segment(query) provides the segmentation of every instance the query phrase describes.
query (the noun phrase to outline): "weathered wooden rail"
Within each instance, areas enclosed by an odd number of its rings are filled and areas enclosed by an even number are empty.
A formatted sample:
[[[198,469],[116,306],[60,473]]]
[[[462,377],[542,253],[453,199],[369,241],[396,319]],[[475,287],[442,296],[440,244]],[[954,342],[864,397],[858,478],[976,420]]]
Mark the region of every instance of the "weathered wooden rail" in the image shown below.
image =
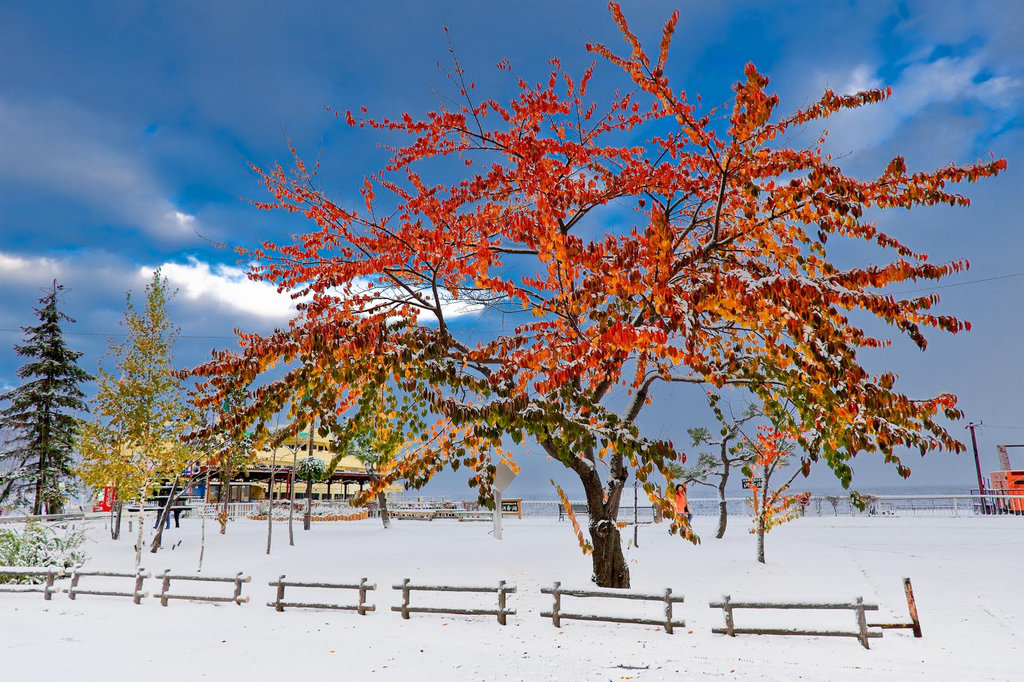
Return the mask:
[[[911,582],[909,577],[903,579],[905,595],[907,600],[908,610],[911,621],[910,623],[878,623],[868,624],[868,627],[877,627],[883,629],[912,629],[915,638],[922,638],[922,632],[915,599]]]
[[[125,572],[94,570],[84,570],[80,568],[73,569],[71,584],[67,593],[69,598],[73,600],[79,595],[113,596],[118,597],[131,597],[136,605],[140,604],[141,599],[148,597],[148,592],[143,592],[142,587],[145,579],[152,576],[141,567],[134,572]],[[82,589],[78,586],[82,577],[129,578],[134,579],[134,591],[124,591]]]
[[[399,606],[391,606],[392,611],[401,613],[404,619],[408,619],[410,613],[442,613],[464,615],[496,615],[499,624],[507,625],[507,615],[515,615],[517,610],[507,608],[507,594],[516,593],[516,587],[507,585],[505,581],[500,580],[497,587],[442,586],[412,585],[407,577],[401,584],[393,585],[393,589],[402,591],[403,603]],[[422,591],[460,593],[497,593],[497,609],[466,609],[450,607],[410,607],[411,591]]]
[[[64,569],[59,567],[48,567],[44,568],[19,566],[0,566],[0,576],[38,578],[43,578],[43,584],[0,584],[0,592],[19,593],[42,593],[45,600],[51,600],[53,594],[61,591],[60,587],[54,585],[54,581],[66,575]]]
[[[161,605],[166,607],[171,599],[214,602],[232,602],[240,605],[249,601],[249,596],[241,597],[242,585],[251,581],[251,576],[245,576],[239,571],[235,577],[223,577],[188,575],[174,575],[168,570],[158,576],[162,579],[161,592],[156,596],[160,598]],[[171,580],[183,581],[229,583],[233,583],[235,587],[233,596],[225,597],[198,595],[170,594]]]
[[[710,608],[722,608],[725,619],[725,628],[712,628],[713,633],[734,636],[741,634],[856,637],[865,648],[869,648],[868,639],[882,637],[882,632],[869,632],[865,612],[878,610],[878,606],[864,603],[862,597],[857,597],[854,603],[779,602],[775,603],[763,602],[732,602],[729,595],[725,595],[723,601],[709,603]],[[856,631],[834,630],[817,630],[794,628],[735,628],[733,613],[735,609],[811,610],[851,610],[855,612],[857,627]]]
[[[673,620],[673,604],[684,602],[684,596],[673,596],[671,588],[666,588],[663,594],[649,594],[630,592],[609,592],[601,591],[562,589],[560,582],[555,582],[553,588],[542,588],[541,593],[553,595],[553,610],[541,612],[540,617],[551,618],[554,627],[561,627],[561,619],[654,625],[662,626],[668,634],[673,634],[674,628],[686,626],[684,620]],[[568,596],[580,598],[605,598],[661,602],[665,604],[664,617],[658,619],[563,612],[561,608],[561,596]]]
[[[282,574],[279,579],[268,583],[272,587],[277,587],[276,600],[267,603],[267,607],[274,607],[276,611],[283,612],[284,608],[307,608],[349,610],[355,610],[361,615],[365,615],[369,611],[375,611],[375,604],[366,605],[367,590],[376,590],[376,584],[368,584],[365,577],[357,584],[326,583],[291,581],[285,581],[286,576]],[[358,590],[359,598],[358,604],[352,605],[328,603],[300,602],[286,602],[285,600],[285,587]]]

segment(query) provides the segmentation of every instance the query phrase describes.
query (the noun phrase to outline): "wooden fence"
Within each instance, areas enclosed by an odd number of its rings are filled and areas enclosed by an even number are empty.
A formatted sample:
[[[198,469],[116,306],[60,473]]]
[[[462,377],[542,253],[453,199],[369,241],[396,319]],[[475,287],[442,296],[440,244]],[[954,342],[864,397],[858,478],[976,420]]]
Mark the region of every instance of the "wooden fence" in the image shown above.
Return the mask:
[[[553,588],[542,588],[541,593],[552,594],[554,601],[552,610],[540,613],[541,617],[551,618],[554,627],[561,627],[561,619],[656,625],[662,626],[668,634],[672,634],[675,627],[685,627],[685,620],[673,620],[673,604],[685,602],[683,596],[673,596],[671,588],[667,588],[663,594],[647,594],[627,592],[614,592],[561,589],[561,582],[555,582]],[[605,598],[664,602],[664,618],[656,619],[649,619],[634,617],[609,616],[594,614],[569,613],[561,611],[561,596],[568,596],[582,598]]]
[[[267,606],[274,607],[276,611],[283,612],[284,608],[311,608],[349,610],[355,610],[361,615],[365,615],[369,611],[375,611],[375,604],[366,605],[366,594],[368,590],[376,590],[376,584],[368,584],[365,577],[357,584],[344,584],[290,581],[285,580],[286,575],[281,575],[279,579],[268,583],[271,587],[277,587],[276,599],[272,602],[267,602]],[[286,587],[305,588],[340,589],[358,590],[359,596],[358,605],[344,605],[329,603],[297,602],[288,602],[284,601]]]
[[[249,601],[249,596],[241,597],[242,585],[251,581],[251,576],[245,576],[239,571],[235,577],[221,577],[190,575],[174,575],[168,570],[159,576],[162,580],[162,588],[160,594],[154,596],[160,597],[161,605],[166,607],[170,599],[179,599],[197,601],[220,602],[232,602],[240,605]],[[233,597],[222,597],[202,595],[183,595],[170,593],[171,580],[202,582],[233,583],[235,587]]]
[[[504,580],[500,580],[497,587],[438,586],[416,585],[410,584],[410,579],[406,578],[401,584],[393,585],[393,589],[402,591],[403,603],[399,606],[391,606],[392,611],[401,613],[404,619],[408,619],[410,613],[443,613],[465,615],[496,615],[499,624],[506,625],[507,615],[516,615],[516,610],[506,608],[506,595],[512,593],[516,593],[516,586],[507,586]],[[468,609],[437,607],[414,607],[410,606],[411,591],[426,591],[456,593],[497,593],[497,609]]]
[[[903,579],[904,589],[911,623],[882,623],[868,624],[868,627],[877,627],[883,629],[912,629],[915,638],[922,638],[922,633],[921,626],[918,614],[912,586],[910,578],[908,577]]]
[[[152,576],[140,567],[134,572],[124,572],[93,570],[84,570],[80,568],[73,569],[71,584],[67,594],[70,599],[74,600],[79,595],[115,596],[120,597],[131,597],[136,605],[140,604],[142,598],[148,597],[148,592],[143,592],[142,587],[145,579]],[[105,590],[88,590],[79,588],[81,577],[134,578],[134,590],[130,592]]]
[[[0,576],[36,578],[44,578],[44,585],[33,584],[0,584],[0,592],[10,592],[43,593],[45,600],[51,600],[53,594],[61,591],[60,587],[54,585],[55,579],[62,578],[66,575],[63,568],[57,567],[48,567],[44,568],[15,566],[0,566]]]
[[[723,601],[709,603],[710,608],[722,608],[725,619],[725,628],[712,628],[712,633],[725,634],[733,637],[738,634],[789,635],[816,636],[835,636],[856,637],[865,648],[870,648],[868,642],[869,638],[881,638],[882,632],[869,632],[865,612],[878,610],[878,606],[864,603],[860,596],[852,603],[780,602],[776,603],[758,602],[732,602],[729,595],[725,595]],[[793,628],[735,628],[733,613],[735,609],[831,610],[851,610],[855,612],[857,627],[856,631],[830,630],[816,630]]]

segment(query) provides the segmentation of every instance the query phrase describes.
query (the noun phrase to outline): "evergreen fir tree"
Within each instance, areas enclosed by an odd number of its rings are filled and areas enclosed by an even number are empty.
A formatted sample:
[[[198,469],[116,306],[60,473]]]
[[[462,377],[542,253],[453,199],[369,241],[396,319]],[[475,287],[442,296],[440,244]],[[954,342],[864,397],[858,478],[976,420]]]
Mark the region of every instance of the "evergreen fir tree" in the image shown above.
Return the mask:
[[[58,295],[64,288],[55,281],[50,292],[40,299],[41,307],[35,309],[40,323],[36,326],[22,328],[26,335],[24,344],[13,347],[17,354],[30,360],[16,372],[23,384],[1,396],[0,425],[9,436],[0,445],[0,459],[6,472],[0,475],[0,504],[9,499],[20,502],[32,499],[32,514],[41,514],[44,507],[49,514],[63,512],[62,484],[73,480],[72,459],[80,422],[75,413],[87,411],[81,384],[93,378],[76,364],[82,353],[69,349],[64,340],[60,322],[75,322],[58,309]]]

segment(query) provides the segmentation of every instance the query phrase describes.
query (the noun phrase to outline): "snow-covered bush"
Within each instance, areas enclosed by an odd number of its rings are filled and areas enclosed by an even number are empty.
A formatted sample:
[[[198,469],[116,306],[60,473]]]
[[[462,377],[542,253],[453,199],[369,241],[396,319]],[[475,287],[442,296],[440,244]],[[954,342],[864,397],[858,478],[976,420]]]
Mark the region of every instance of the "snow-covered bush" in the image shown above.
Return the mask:
[[[12,529],[0,529],[0,565],[44,567],[53,566],[67,568],[84,563],[86,556],[81,547],[86,537],[78,530],[62,531],[37,523],[28,523],[22,532]],[[24,579],[0,577],[0,582],[12,582]]]

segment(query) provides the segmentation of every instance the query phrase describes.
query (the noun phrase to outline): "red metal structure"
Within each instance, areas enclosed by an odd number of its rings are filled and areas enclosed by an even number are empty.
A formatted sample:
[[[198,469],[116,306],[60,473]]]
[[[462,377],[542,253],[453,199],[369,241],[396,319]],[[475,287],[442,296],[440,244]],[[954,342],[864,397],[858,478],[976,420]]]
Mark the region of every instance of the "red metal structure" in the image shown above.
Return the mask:
[[[1002,469],[991,473],[990,478],[991,492],[1000,496],[997,501],[998,509],[1005,513],[1024,514],[1024,470],[1012,470],[1007,450],[1011,448],[1017,448],[1024,447],[1024,444],[1015,444],[1013,445],[997,445]]]

